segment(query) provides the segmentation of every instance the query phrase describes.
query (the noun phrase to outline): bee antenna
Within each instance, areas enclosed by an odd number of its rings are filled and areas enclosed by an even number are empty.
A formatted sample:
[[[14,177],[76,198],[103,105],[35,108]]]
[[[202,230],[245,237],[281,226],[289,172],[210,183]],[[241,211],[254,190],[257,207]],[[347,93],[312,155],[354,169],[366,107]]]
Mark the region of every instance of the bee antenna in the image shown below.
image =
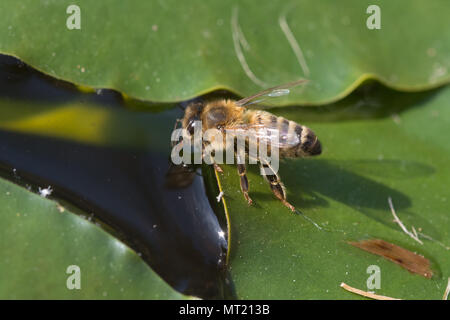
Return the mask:
[[[186,108],[187,107],[180,104],[177,104],[178,107],[183,111],[185,111]]]

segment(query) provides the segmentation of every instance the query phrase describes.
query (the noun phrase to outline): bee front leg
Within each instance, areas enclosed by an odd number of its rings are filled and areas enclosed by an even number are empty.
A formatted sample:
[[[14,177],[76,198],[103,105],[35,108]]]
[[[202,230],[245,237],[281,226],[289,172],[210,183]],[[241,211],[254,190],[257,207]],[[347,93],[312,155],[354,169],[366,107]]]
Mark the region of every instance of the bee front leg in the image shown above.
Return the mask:
[[[177,128],[179,123],[182,123],[182,119],[176,119],[176,120],[173,131],[175,131]],[[180,142],[181,141],[171,141],[171,147],[173,148],[176,144]]]
[[[215,170],[220,173],[223,173],[223,169],[215,162],[213,164]]]
[[[176,130],[178,126],[179,123],[182,123],[182,119],[176,119],[174,127],[173,131],[174,130]]]
[[[205,158],[205,154],[208,153],[212,161],[213,166],[216,171],[220,173],[223,173],[223,169],[217,164],[215,159],[213,155],[212,155],[210,151],[212,147],[211,148],[211,144],[203,143],[203,147],[202,158],[203,160]]]
[[[275,173],[271,166],[269,164],[265,163],[260,163],[261,170],[264,170],[266,174],[264,176],[265,180],[270,183],[270,187],[274,195],[287,207],[293,212],[295,212],[295,207],[289,203],[286,199],[286,193],[285,188],[279,177],[277,173]]]

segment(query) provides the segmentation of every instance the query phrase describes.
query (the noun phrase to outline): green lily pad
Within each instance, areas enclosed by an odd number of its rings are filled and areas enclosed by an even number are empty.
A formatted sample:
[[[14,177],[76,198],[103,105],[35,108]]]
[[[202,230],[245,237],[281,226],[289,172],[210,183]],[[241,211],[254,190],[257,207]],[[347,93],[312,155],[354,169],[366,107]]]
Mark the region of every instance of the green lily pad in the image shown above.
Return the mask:
[[[1,281],[0,292],[0,299],[183,299],[187,298],[173,289],[167,284],[143,262],[139,256],[122,243],[93,223],[68,211],[53,201],[44,198],[10,182],[0,179],[0,251],[2,255],[0,266]],[[72,287],[77,283],[74,279],[75,272],[70,266],[79,267],[80,289]]]
[[[288,199],[303,215],[294,214],[273,196],[268,185],[259,174],[259,170],[252,165],[248,170],[250,192],[254,205],[248,206],[241,192],[236,167],[229,165],[223,166],[224,173],[220,175],[231,225],[231,249],[229,265],[237,296],[243,299],[352,299],[360,297],[339,288],[342,282],[365,291],[401,299],[442,299],[450,272],[450,220],[448,212],[450,169],[448,165],[450,146],[448,142],[450,111],[450,87],[424,93],[412,100],[409,94],[394,92],[377,86],[356,93],[331,106],[315,108],[277,108],[274,113],[306,125],[315,131],[323,145],[323,154],[315,158],[286,160],[280,164],[280,175],[287,189]],[[346,242],[379,238],[420,254],[430,260],[433,276],[430,280],[414,274],[389,261],[351,246]],[[387,199],[391,198],[397,215],[409,231],[416,230],[423,245],[406,235],[394,221]],[[369,276],[368,269],[372,264],[380,267],[380,288],[367,287]],[[373,117],[367,118],[371,109]],[[342,121],[326,121],[338,118]]]
[[[374,1],[300,1],[285,3],[273,1],[220,1],[156,1],[123,2],[119,0],[103,1],[77,1],[81,15],[80,29],[69,30],[66,25],[72,14],[65,12],[72,1],[49,0],[43,1],[27,0],[21,1],[5,0],[0,3],[0,11],[4,13],[0,23],[0,52],[18,57],[38,69],[54,77],[92,88],[112,88],[134,98],[163,102],[184,100],[220,88],[225,88],[242,95],[249,95],[264,88],[301,78],[307,78],[312,80],[304,89],[277,103],[281,104],[321,104],[336,100],[346,95],[366,79],[375,78],[393,88],[410,91],[436,87],[450,80],[450,7],[447,0],[435,1],[403,0],[394,2],[386,0],[376,2],[381,11],[381,29],[369,30],[365,24],[369,16],[367,9]]]

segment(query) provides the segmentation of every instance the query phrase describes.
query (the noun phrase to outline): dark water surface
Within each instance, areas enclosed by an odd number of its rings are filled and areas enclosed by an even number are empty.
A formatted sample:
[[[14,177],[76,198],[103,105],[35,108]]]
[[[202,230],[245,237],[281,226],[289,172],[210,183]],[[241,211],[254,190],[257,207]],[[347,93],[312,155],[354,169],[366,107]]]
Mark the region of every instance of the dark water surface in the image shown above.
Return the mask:
[[[0,55],[0,97],[2,121],[27,119],[42,116],[40,127],[29,133],[22,130],[0,130],[0,167],[2,176],[34,191],[49,186],[54,190],[50,198],[66,201],[74,206],[75,211],[101,222],[109,231],[132,247],[164,280],[181,292],[205,298],[222,298],[231,296],[231,287],[225,284],[226,273],[225,262],[227,243],[222,235],[225,227],[221,225],[208,200],[201,174],[196,174],[192,186],[182,189],[170,190],[165,187],[166,174],[169,166],[170,136],[176,118],[183,112],[171,106],[162,106],[157,113],[135,112],[125,107],[120,94],[107,90],[95,93],[82,93],[71,85],[45,76],[33,70],[14,58]],[[92,126],[102,125],[100,139],[92,139],[78,131],[76,117],[66,119],[61,123],[46,123],[52,114],[62,113],[71,108],[85,116],[85,122],[92,121]],[[96,121],[95,115],[100,113],[106,121]],[[81,125],[79,131],[85,130]]]

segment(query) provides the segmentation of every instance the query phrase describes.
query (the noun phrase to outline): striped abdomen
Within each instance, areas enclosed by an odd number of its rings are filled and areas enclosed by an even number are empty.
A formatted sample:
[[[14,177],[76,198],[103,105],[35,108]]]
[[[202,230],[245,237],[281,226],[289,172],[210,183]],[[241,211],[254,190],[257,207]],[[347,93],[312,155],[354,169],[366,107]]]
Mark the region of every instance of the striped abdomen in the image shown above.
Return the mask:
[[[300,125],[293,121],[288,120],[282,117],[278,117],[268,112],[262,111],[253,111],[248,120],[261,125],[267,128],[277,129],[279,137],[279,152],[281,157],[301,157],[317,155],[321,154],[321,144],[317,137],[308,127]]]

